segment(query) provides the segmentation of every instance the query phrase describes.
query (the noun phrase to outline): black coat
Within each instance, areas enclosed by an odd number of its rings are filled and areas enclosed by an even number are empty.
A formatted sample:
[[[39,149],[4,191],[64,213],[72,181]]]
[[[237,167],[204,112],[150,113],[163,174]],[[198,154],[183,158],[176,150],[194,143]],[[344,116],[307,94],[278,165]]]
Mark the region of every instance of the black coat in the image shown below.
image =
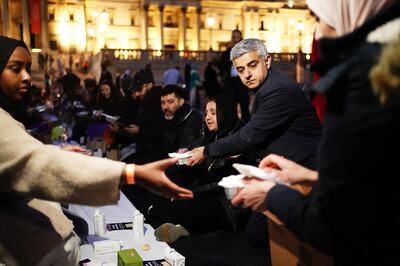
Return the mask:
[[[320,40],[321,58],[318,69],[326,74],[314,88],[326,94],[327,106],[323,138],[318,156],[319,182],[311,195],[305,196],[284,186],[278,185],[271,189],[267,197],[266,206],[275,214],[301,239],[329,253],[334,255],[336,264],[349,265],[396,265],[400,262],[399,244],[400,228],[398,186],[393,185],[399,175],[398,160],[400,128],[400,104],[395,97],[388,104],[380,105],[372,90],[368,75],[370,69],[377,61],[381,52],[381,44],[365,42],[369,32],[389,21],[400,16],[400,2],[370,20],[351,34],[335,39],[324,39]]]
[[[164,118],[161,106],[161,97],[162,87],[156,86],[147,92],[142,102],[138,115],[137,120],[139,128],[139,133],[138,133],[136,150],[137,156],[141,158],[135,162],[143,163],[148,162],[165,157],[165,153],[163,147],[164,123]]]
[[[233,62],[230,60],[230,53],[232,48],[228,46],[227,50],[223,51],[219,60],[218,65],[219,70],[221,75],[223,79],[224,86],[227,86],[227,79],[231,78],[230,77],[230,73]]]
[[[177,111],[173,119],[171,120],[165,120],[164,145],[166,152],[176,152],[180,148],[189,147],[195,140],[199,138],[201,132],[202,124],[202,118],[200,113],[192,108],[189,104],[184,103]]]
[[[245,152],[254,152],[260,158],[261,158],[272,152],[301,163],[305,162],[316,153],[321,134],[321,129],[319,120],[311,103],[296,83],[291,81],[281,73],[274,70],[270,69],[267,77],[264,83],[258,90],[255,96],[251,120],[239,131],[227,137],[210,144],[205,147],[205,157],[224,157],[228,155],[233,155]]]

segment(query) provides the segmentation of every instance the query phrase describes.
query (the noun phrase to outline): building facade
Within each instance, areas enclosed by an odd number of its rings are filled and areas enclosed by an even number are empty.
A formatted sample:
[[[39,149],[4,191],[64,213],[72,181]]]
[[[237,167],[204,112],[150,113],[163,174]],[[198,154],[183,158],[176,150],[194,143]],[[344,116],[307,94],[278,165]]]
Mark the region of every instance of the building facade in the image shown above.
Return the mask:
[[[295,53],[299,51],[306,53],[310,52],[315,22],[305,5],[304,1],[283,1],[187,0],[113,0],[109,1],[91,0],[2,0],[1,11],[1,26],[2,34],[18,38],[22,38],[32,47],[73,53],[90,52],[96,53],[103,48],[115,49],[154,50],[222,51],[229,42],[232,29],[241,29],[245,38],[254,37],[264,40],[269,51],[275,53]],[[40,22],[40,29],[38,33],[32,34],[33,19]],[[32,16],[36,14],[36,19]]]

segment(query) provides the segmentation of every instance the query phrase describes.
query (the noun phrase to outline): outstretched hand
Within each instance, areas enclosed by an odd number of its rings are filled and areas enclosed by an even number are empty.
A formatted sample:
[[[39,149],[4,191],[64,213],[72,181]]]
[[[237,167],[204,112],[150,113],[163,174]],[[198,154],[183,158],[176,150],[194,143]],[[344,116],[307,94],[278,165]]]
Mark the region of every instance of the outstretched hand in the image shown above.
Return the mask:
[[[84,152],[87,151],[83,148],[79,146],[75,145],[61,145],[60,148],[65,151],[76,152]]]
[[[170,158],[150,163],[143,165],[136,165],[135,176],[136,183],[156,194],[169,198],[177,198],[188,199],[193,198],[193,192],[187,189],[181,187],[172,182],[165,174],[164,170],[172,165],[176,164],[177,160],[176,158]]]
[[[276,155],[272,154],[267,156],[260,162],[259,167],[269,172],[276,172],[279,179],[285,182],[293,185],[296,184],[313,183],[317,182],[318,178],[318,172],[311,170],[281,156]]]
[[[200,164],[204,159],[205,158],[203,152],[204,154],[204,146],[202,146],[200,147],[194,148],[194,149],[190,151],[191,155],[191,156],[188,161],[188,165],[191,166],[193,166],[197,164]]]
[[[261,212],[266,210],[266,206],[265,202],[267,195],[271,188],[275,186],[275,183],[269,180],[261,180],[252,178],[247,181],[248,185],[239,191],[231,201],[232,205],[240,205],[247,208],[251,208],[254,211],[259,211]]]

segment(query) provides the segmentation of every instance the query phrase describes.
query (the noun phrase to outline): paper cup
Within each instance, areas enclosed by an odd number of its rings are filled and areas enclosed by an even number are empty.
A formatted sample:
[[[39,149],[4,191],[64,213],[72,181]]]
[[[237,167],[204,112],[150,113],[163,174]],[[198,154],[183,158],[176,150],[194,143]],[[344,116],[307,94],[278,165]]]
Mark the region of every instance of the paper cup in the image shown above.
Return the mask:
[[[238,187],[224,187],[225,193],[227,199],[230,200],[237,194],[240,188]]]
[[[187,157],[178,159],[178,165],[187,165],[188,161],[191,156]]]
[[[191,156],[192,156],[190,152],[185,152],[187,153],[168,153],[169,157],[178,158],[177,164],[180,165],[187,165],[189,158],[191,158]]]
[[[245,185],[242,180],[244,176],[245,175],[230,175],[232,176],[225,177],[217,184],[223,187],[224,187],[225,193],[228,200],[230,200],[237,194],[239,190],[245,186]]]

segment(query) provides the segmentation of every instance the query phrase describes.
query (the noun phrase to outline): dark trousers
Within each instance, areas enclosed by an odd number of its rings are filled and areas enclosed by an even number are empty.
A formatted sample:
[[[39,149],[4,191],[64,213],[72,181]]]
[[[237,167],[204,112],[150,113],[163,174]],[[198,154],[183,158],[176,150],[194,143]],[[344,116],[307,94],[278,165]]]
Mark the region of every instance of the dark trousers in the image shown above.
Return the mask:
[[[245,234],[247,239],[250,246],[255,247],[269,247],[268,223],[267,217],[263,214],[258,212],[254,212],[251,216],[245,229]]]

